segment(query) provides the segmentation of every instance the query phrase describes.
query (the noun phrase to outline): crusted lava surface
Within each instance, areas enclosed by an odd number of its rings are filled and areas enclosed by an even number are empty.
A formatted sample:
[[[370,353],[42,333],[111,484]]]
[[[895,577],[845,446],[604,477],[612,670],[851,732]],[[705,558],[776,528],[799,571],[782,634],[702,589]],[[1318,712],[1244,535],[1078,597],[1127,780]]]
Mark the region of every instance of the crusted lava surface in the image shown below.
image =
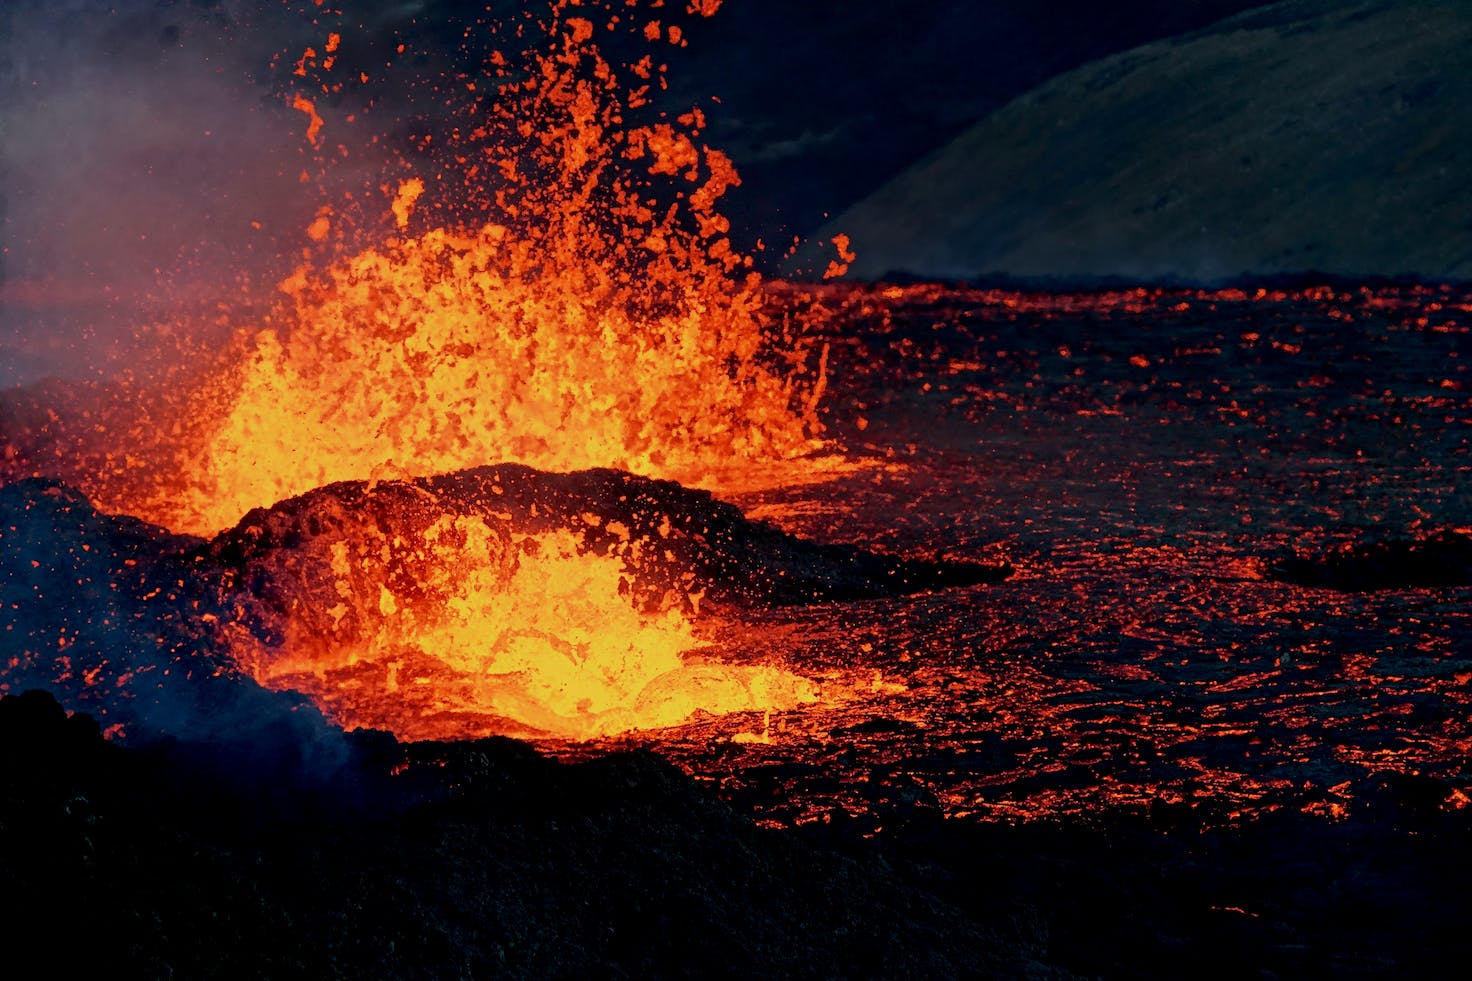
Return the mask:
[[[492,519],[504,532],[537,533],[569,528],[578,532],[591,552],[623,557],[640,598],[651,603],[671,591],[698,592],[721,603],[777,605],[896,596],[931,589],[999,581],[1011,574],[1008,564],[967,561],[933,561],[892,556],[852,546],[821,544],[745,517],[739,509],[705,491],[605,468],[567,474],[549,473],[518,464],[500,464],[414,480],[377,483],[358,481],[333,484],[252,513],[211,541],[206,551],[212,563],[249,573],[281,548],[312,550],[315,543],[421,530],[446,513]],[[618,548],[633,539],[659,546],[637,551]],[[515,562],[509,551],[502,561]]]
[[[1462,531],[1448,529],[1427,537],[1413,540],[1397,540],[1345,546],[1319,554],[1296,554],[1273,561],[1267,566],[1267,575],[1277,580],[1298,585],[1350,592],[1381,590],[1455,587],[1472,585],[1472,538]]]

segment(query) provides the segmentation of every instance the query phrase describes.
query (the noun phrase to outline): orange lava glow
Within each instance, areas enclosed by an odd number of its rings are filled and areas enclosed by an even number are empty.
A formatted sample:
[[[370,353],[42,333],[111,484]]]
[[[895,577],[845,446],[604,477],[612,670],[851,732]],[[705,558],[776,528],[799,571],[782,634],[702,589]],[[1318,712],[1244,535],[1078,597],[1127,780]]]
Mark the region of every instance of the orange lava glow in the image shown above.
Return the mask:
[[[466,234],[439,229],[346,259],[319,279],[303,270],[282,286],[293,299],[291,331],[265,330],[255,336],[234,403],[228,407],[170,526],[205,532],[228,526],[249,510],[330,482],[385,474],[432,475],[492,461],[515,461],[554,471],[604,466],[698,482],[710,465],[811,453],[811,405],[794,409],[794,382],[755,361],[759,339],[750,298],[707,295],[707,302],[693,302],[710,282],[694,282],[687,307],[643,321],[607,304],[607,284],[588,283],[590,270],[571,264],[528,281],[524,264],[532,260],[501,226]]]
[[[238,663],[266,687],[303,691],[340,725],[388,729],[405,738],[459,738],[500,733],[581,739],[678,724],[696,714],[787,709],[816,700],[813,683],[771,666],[728,665],[685,655],[704,645],[678,603],[641,613],[629,603],[627,573],[617,556],[588,554],[580,535],[566,530],[535,535],[517,534],[495,517],[455,514],[438,507],[432,495],[392,483],[367,493],[397,506],[394,527],[386,532],[375,519],[331,505],[312,511],[311,523],[333,529],[251,573],[271,579],[267,601],[283,612],[271,630],[282,638],[266,642],[239,626],[225,632]],[[246,532],[281,536],[269,517]]]
[[[307,260],[279,285],[283,301],[266,326],[242,332],[243,355],[227,381],[192,399],[189,414],[210,420],[140,494],[136,486],[107,504],[181,531],[208,534],[233,524],[247,511],[338,480],[435,474],[491,462],[513,461],[555,471],[607,466],[707,487],[751,486],[752,472],[782,462],[785,482],[811,467],[824,445],[816,408],[825,384],[826,354],[791,323],[774,321],[763,283],[729,241],[717,199],[740,180],[727,156],[700,143],[701,111],[635,126],[624,121],[658,79],[648,57],[629,67],[633,85],[627,89],[596,46],[601,27],[555,3],[547,47],[526,52],[519,67],[498,51],[490,60],[495,92],[468,96],[456,159],[482,161],[463,168],[463,185],[437,175],[408,177],[385,184],[381,241],[320,264]],[[325,205],[306,232],[324,253],[343,244],[332,238],[344,224],[369,224]],[[327,124],[313,108],[309,140],[317,147]],[[292,104],[305,113],[314,103],[298,94]]]
[[[280,286],[288,301],[274,325],[253,334],[232,393],[165,523],[203,533],[226,527],[247,511],[336,481],[440,473],[500,460],[555,470],[608,466],[700,484],[714,469],[809,456],[822,446],[815,408],[824,378],[799,339],[775,336],[763,319],[760,281],[730,246],[716,200],[739,179],[725,154],[698,144],[701,114],[629,128],[620,121],[648,88],[649,58],[633,67],[636,86],[622,94],[613,69],[599,54],[592,21],[553,7],[552,43],[516,70],[497,54],[495,99],[475,104],[464,149],[486,160],[463,190],[412,177],[392,188],[393,235],[319,269],[304,264]],[[573,739],[676,724],[695,714],[792,707],[815,697],[812,684],[775,668],[722,666],[681,656],[700,645],[683,610],[635,611],[617,559],[587,554],[572,531],[514,542],[514,569],[486,558],[509,541],[506,530],[447,514],[423,531],[423,541],[332,546],[331,564],[341,602],[324,612],[364,627],[350,638],[308,628],[324,611],[293,621],[284,645],[264,652],[243,644],[239,660],[260,682],[307,691],[341,724],[386,727],[403,736],[452,738],[505,729],[505,721]],[[444,225],[415,219],[424,201],[464,190],[492,220]],[[386,579],[389,561],[415,572],[396,587]],[[314,115],[308,137],[315,146],[323,123]]]
[[[762,281],[731,245],[716,201],[740,180],[726,155],[701,143],[702,112],[631,122],[664,70],[651,55],[618,70],[599,53],[599,36],[614,31],[643,33],[624,3],[594,24],[586,6],[558,0],[539,28],[484,26],[489,39],[531,48],[491,52],[479,83],[455,82],[440,92],[453,116],[452,172],[406,153],[397,173],[321,208],[306,228],[305,261],[280,283],[278,306],[263,323],[239,330],[235,358],[185,393],[173,392],[172,428],[147,415],[148,444],[136,452],[113,437],[106,468],[78,480],[101,506],[204,537],[234,526],[250,511],[331,483],[433,475],[494,462],[520,462],[551,471],[609,467],[705,486],[750,485],[752,472],[779,464],[792,480],[825,448],[817,416],[827,357],[790,318],[772,318]],[[719,667],[681,657],[699,644],[685,612],[638,613],[625,595],[618,560],[583,553],[572,533],[520,544],[516,573],[483,564],[484,544],[508,533],[446,515],[417,541],[387,538],[365,553],[340,545],[329,557],[341,601],[318,610],[295,609],[284,640],[269,646],[237,637],[240,664],[265,685],[309,691],[341,724],[382,726],[404,736],[455,737],[497,731],[492,716],[543,732],[578,737],[677,723],[695,713],[786,708],[813,697],[810,684],[774,669]],[[325,174],[341,155],[346,123],[331,107],[343,83],[330,79],[343,37],[333,33],[322,61],[310,48],[297,63],[289,106],[307,117],[305,150]],[[349,637],[319,623],[351,609],[363,630]],[[415,571],[399,588],[383,579],[389,566]],[[685,43],[674,27],[650,44]],[[719,3],[692,4],[688,14],[710,15]]]

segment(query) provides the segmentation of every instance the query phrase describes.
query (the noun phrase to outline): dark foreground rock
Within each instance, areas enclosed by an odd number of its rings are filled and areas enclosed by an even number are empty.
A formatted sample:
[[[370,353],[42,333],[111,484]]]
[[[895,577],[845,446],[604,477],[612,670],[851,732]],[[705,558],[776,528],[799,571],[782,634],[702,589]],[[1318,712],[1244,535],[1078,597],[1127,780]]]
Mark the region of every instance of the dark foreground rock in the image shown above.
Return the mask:
[[[1093,978],[1381,978],[1434,977],[1457,973],[1472,953],[1472,939],[1463,926],[1472,908],[1466,885],[1472,870],[1472,818],[1464,791],[1451,782],[1382,771],[1343,789],[1352,800],[1334,819],[1290,808],[1251,819],[1232,819],[1230,801],[1219,801],[1216,815],[1159,801],[1144,813],[1104,808],[1089,819],[1037,821],[1015,825],[918,818],[885,830],[878,844],[885,859],[906,881],[955,904],[981,923],[1009,922],[1031,930],[1048,963]]]
[[[169,753],[129,751],[104,742],[90,719],[66,715],[50,696],[36,692],[0,699],[0,899],[0,938],[13,958],[26,949],[61,973],[105,972],[108,977],[700,977],[1015,976],[1035,969],[1030,953],[901,880],[874,855],[848,857],[752,826],[667,764],[647,753],[620,754],[577,765],[559,765],[508,739],[404,747],[380,738],[355,763],[360,794],[304,796],[296,809],[262,808],[230,775],[181,765]]]
[[[1394,589],[1441,588],[1472,585],[1472,538],[1458,530],[1444,530],[1431,537],[1415,540],[1399,540],[1348,546],[1323,554],[1285,557],[1269,564],[1266,571],[1270,578],[1297,585],[1353,592]]]
[[[839,814],[792,830],[761,830],[652,753],[619,753],[576,764],[558,764],[509,739],[402,745],[381,734],[356,733],[349,770],[264,801],[240,769],[166,747],[132,751],[103,741],[90,718],[66,715],[49,695],[35,691],[0,702],[0,940],[12,956],[47,956],[59,971],[121,977],[1101,977],[1398,977],[1443,975],[1472,954],[1464,923],[1472,908],[1465,884],[1472,871],[1472,812],[1463,789],[1445,781],[1386,771],[1341,789],[1347,805],[1333,818],[1289,808],[1247,822],[1232,818],[1229,801],[1104,810],[1086,819],[1010,823],[949,820],[923,808],[895,810],[880,831]]]

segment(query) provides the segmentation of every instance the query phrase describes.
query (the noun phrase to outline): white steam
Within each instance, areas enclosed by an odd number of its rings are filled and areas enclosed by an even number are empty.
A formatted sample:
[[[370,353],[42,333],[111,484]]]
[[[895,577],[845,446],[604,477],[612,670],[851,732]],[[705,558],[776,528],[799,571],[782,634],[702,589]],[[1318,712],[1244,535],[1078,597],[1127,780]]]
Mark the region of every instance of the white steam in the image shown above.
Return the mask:
[[[0,21],[0,223],[0,387],[27,382],[43,372],[77,376],[117,364],[135,327],[201,304],[243,300],[242,286],[273,273],[286,241],[300,232],[308,195],[299,183],[301,131],[289,107],[270,90],[270,56],[293,42],[286,25],[265,24],[262,9],[284,20],[281,8],[199,0],[171,3],[83,0],[4,0]]]

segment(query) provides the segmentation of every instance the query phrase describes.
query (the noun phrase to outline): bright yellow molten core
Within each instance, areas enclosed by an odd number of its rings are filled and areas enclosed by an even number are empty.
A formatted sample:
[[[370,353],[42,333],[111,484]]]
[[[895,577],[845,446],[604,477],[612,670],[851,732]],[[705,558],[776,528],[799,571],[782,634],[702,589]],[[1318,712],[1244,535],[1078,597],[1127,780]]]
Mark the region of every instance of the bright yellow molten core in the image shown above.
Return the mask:
[[[485,557],[496,554],[494,533],[479,517],[446,517],[427,528],[416,549],[414,578],[396,580],[397,590],[382,584],[380,555],[369,550],[332,549],[338,607],[327,613],[364,624],[348,643],[325,644],[303,632],[304,623],[289,624],[284,650],[241,649],[239,660],[265,686],[303,690],[341,726],[385,728],[404,738],[461,738],[523,728],[576,739],[677,725],[697,714],[794,708],[817,698],[813,683],[775,667],[726,665],[692,659],[685,653],[702,645],[679,608],[643,615],[630,605],[620,561],[583,552],[577,535],[564,531],[516,540],[515,572]]]

